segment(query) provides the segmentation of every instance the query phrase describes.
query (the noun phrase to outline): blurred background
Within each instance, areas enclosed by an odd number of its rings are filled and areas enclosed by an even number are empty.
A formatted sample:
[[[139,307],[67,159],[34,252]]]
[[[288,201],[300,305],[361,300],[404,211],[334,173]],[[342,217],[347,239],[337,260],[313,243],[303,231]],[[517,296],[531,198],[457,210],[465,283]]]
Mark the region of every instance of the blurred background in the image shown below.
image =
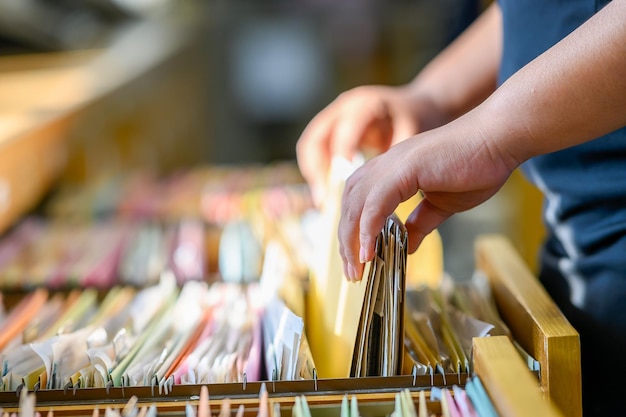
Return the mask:
[[[295,159],[295,143],[309,120],[342,91],[363,84],[398,84],[408,82],[426,63],[460,33],[487,4],[480,0],[143,0],[0,0],[0,146],[0,161],[15,161],[18,155],[38,154],[37,159],[18,164],[20,168],[5,175],[18,184],[39,184],[23,207],[33,206],[40,197],[60,184],[77,183],[141,168],[166,173],[200,164],[262,164]],[[474,269],[472,243],[476,235],[494,232],[509,234],[528,263],[534,268],[536,248],[542,233],[539,218],[539,200],[535,192],[516,174],[499,195],[479,208],[456,216],[441,227],[447,272],[460,279],[468,278]],[[23,138],[24,150],[12,149],[5,138]],[[39,167],[37,175],[24,166]],[[3,187],[0,181],[0,210]]]

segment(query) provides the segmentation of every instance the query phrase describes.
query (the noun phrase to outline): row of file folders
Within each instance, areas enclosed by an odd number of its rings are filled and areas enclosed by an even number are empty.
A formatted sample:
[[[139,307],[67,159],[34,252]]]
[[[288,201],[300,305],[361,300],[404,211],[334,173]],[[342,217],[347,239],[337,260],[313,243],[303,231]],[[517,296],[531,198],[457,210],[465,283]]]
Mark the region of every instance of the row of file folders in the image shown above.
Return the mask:
[[[315,368],[302,317],[291,310],[278,295],[281,256],[271,257],[271,249],[267,254],[259,281],[245,284],[221,282],[210,284],[203,280],[182,280],[169,268],[162,269],[157,283],[149,286],[112,285],[110,290],[86,287],[57,292],[38,287],[32,291],[18,295],[5,292],[0,319],[0,347],[2,366],[0,390],[11,391],[24,387],[30,390],[130,386],[153,386],[165,393],[175,384],[229,383],[242,381],[311,379]],[[402,327],[390,332],[395,337],[398,348],[385,349],[392,337],[377,337],[382,351],[387,350],[396,357],[397,369],[388,373],[368,372],[368,365],[359,373],[354,368],[377,354],[367,339],[357,338],[354,351],[342,360],[346,363],[354,363],[352,376],[367,376],[405,374],[466,374],[471,371],[470,360],[472,337],[510,333],[498,316],[492,301],[485,292],[488,287],[478,274],[473,281],[463,285],[448,283],[446,291],[435,291],[425,287],[402,290],[403,304],[393,313],[401,319],[393,319],[391,325],[402,321]],[[373,340],[374,331],[366,327],[367,317],[376,314],[379,296],[366,296],[361,315],[362,334]],[[46,266],[49,271],[61,270],[63,265],[39,259],[40,263],[31,263],[31,269]],[[13,264],[25,263],[30,254],[21,260],[5,258],[4,273]],[[23,233],[31,227],[39,228],[47,226],[27,222],[13,233]],[[115,268],[104,262],[113,272],[127,256],[118,250]],[[1,242],[0,254],[5,255],[17,246]],[[362,285],[371,291],[371,285],[384,279],[382,275]],[[537,363],[521,351],[532,370]],[[78,260],[77,265],[90,265],[83,260]],[[94,257],[84,256],[95,266]],[[389,221],[390,230],[395,230],[395,223]],[[395,293],[396,283],[388,293]],[[388,360],[381,356],[380,364]]]
[[[3,316],[0,325],[0,348],[2,352],[2,377],[0,389],[5,391],[146,386],[151,386],[166,394],[174,384],[204,384],[267,380],[292,380],[312,377],[314,366],[304,334],[304,321],[291,312],[282,301],[267,292],[262,284],[241,285],[221,283],[210,285],[201,281],[189,281],[179,289],[173,276],[164,274],[158,284],[144,288],[116,287],[102,295],[95,289],[74,290],[67,293],[52,293],[40,288],[25,295]]]
[[[37,285],[33,291],[16,296],[5,292],[0,320],[0,347],[2,366],[1,391],[133,386],[154,386],[161,392],[168,392],[174,384],[200,384],[250,381],[311,379],[316,369],[305,332],[305,322],[278,295],[277,287],[281,281],[281,251],[266,250],[260,280],[248,283],[208,282],[180,271],[200,270],[201,257],[188,254],[201,251],[202,224],[189,223],[178,227],[181,238],[173,239],[187,255],[179,255],[179,263],[161,264],[156,284],[146,286],[116,285],[117,281],[106,281],[112,288],[106,291],[80,282],[79,288],[56,292]],[[354,343],[355,348],[341,361],[353,364],[351,376],[411,374],[467,374],[471,372],[470,358],[472,337],[510,333],[499,318],[487,291],[489,286],[476,275],[473,281],[463,285],[448,283],[444,292],[424,287],[398,291],[398,283],[382,284],[388,277],[373,263],[371,276],[361,285],[370,295],[364,296],[360,322],[352,325],[363,329]],[[148,251],[137,250],[133,245],[120,246],[118,239],[113,255],[96,244],[90,247],[81,236],[94,236],[90,228],[26,221],[0,244],[0,275],[14,273],[25,277],[60,276],[59,271],[93,271],[107,269],[107,277],[117,277],[133,254],[143,254],[134,261],[145,266]],[[392,309],[385,313],[378,305],[385,290],[390,295],[401,294],[403,303],[383,302]],[[94,230],[117,235],[121,233],[120,223],[97,223]],[[402,259],[394,245],[378,245],[381,258]],[[388,332],[370,327],[376,314],[391,318]],[[395,367],[386,373],[371,369],[372,357],[380,364],[395,360]],[[531,369],[536,370],[536,362],[520,350]],[[386,231],[398,233],[397,224],[390,219]],[[393,274],[403,269],[383,262]],[[73,246],[81,256],[67,256]],[[123,229],[137,232],[142,226]],[[73,245],[61,244],[62,239],[56,233]],[[393,338],[396,348],[387,347]]]

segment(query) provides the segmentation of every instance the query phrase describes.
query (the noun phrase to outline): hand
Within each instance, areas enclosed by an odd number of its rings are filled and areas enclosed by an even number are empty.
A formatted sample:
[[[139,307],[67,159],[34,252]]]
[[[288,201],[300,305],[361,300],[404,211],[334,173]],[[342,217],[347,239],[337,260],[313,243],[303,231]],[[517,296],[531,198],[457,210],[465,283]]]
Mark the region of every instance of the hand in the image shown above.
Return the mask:
[[[386,151],[391,145],[418,133],[420,129],[418,117],[422,103],[412,97],[409,87],[363,86],[348,91],[340,95],[311,121],[302,134],[297,144],[297,157],[301,172],[311,188],[315,202],[318,206],[324,195],[330,162],[333,156],[339,156],[351,160],[358,151],[374,152],[376,154]]]
[[[338,235],[345,276],[352,280],[360,280],[365,262],[373,259],[376,238],[382,229],[386,218],[395,210],[399,203],[408,199],[421,190],[424,198],[405,222],[409,238],[409,252],[414,252],[426,235],[455,213],[470,209],[487,200],[502,186],[516,165],[506,158],[492,142],[482,136],[479,130],[467,126],[477,126],[465,117],[440,128],[415,136],[392,147],[385,153],[371,160],[360,168],[348,179],[343,197],[342,210]]]

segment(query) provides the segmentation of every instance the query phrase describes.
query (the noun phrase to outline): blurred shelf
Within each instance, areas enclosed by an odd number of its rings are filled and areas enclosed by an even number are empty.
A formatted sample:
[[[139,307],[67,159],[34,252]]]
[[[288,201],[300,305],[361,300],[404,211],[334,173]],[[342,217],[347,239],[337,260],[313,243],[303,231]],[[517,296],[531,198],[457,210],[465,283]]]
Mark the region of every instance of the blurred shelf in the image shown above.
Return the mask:
[[[189,65],[188,61],[180,60],[181,53],[187,52],[199,26],[197,15],[194,19],[179,19],[175,21],[140,20],[121,28],[108,47],[98,50],[77,51],[0,57],[0,178],[0,233],[10,227],[20,215],[32,208],[55,181],[63,174],[72,158],[82,160],[82,172],[112,155],[109,142],[120,141],[117,132],[129,124],[128,120],[138,118],[144,113],[152,111],[149,120],[143,120],[144,125],[161,119],[180,103],[161,104],[162,109],[155,111],[156,102],[167,102],[168,94],[175,101],[179,100],[175,92],[183,90],[179,80],[174,87],[172,81],[179,75],[188,80],[192,78],[177,73],[182,65]],[[98,142],[110,152],[103,154],[101,147],[91,146],[91,159],[85,157],[85,149]],[[75,148],[82,148],[82,156],[75,157]],[[197,84],[184,90],[197,93]],[[116,163],[109,163],[112,170],[117,168]],[[112,159],[120,159],[116,153]]]

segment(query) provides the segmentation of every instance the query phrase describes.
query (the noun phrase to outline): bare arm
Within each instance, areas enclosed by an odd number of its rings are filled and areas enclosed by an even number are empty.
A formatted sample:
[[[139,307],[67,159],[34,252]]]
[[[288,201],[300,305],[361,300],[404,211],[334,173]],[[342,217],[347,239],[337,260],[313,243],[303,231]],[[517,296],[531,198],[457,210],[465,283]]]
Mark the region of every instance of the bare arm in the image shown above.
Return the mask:
[[[429,102],[435,111],[424,116],[421,125],[425,127],[422,131],[442,125],[462,115],[484,101],[496,89],[497,75],[502,53],[502,18],[499,6],[495,1],[470,27],[427,65],[407,87],[416,100]]]
[[[626,125],[626,0],[614,0],[571,34],[515,74],[477,110],[478,123],[484,126],[484,133],[495,148],[517,165],[533,156],[543,154],[573,146],[610,132]]]
[[[386,151],[390,146],[418,133],[440,126],[466,112],[481,102],[495,89],[497,71],[501,53],[501,17],[499,7],[495,4],[482,14],[464,33],[422,70],[412,82],[401,86],[365,86],[356,88],[343,93],[313,118],[302,134],[297,145],[298,162],[302,173],[308,182],[318,204],[324,199],[326,178],[331,159],[336,155],[350,160],[357,151],[369,150],[378,153]]]
[[[361,275],[362,262],[373,258],[375,237],[382,227],[384,220],[399,204],[421,189],[426,197],[407,220],[411,250],[415,250],[423,237],[455,213],[472,208],[489,198],[497,191],[516,167],[530,157],[562,149],[588,141],[626,125],[626,4],[626,0],[614,0],[586,23],[515,74],[484,102],[462,116],[438,128],[413,137],[393,147],[386,153],[368,162],[349,179],[344,196],[339,232],[341,254],[352,279]]]

